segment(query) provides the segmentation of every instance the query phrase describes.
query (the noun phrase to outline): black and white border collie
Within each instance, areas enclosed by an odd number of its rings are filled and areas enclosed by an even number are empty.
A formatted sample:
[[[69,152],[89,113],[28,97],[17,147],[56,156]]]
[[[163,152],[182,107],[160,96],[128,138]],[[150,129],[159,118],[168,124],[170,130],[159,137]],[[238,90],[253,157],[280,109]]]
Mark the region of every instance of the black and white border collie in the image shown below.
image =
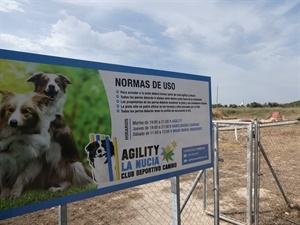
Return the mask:
[[[85,150],[88,156],[88,159],[90,164],[93,168],[92,172],[94,180],[98,185],[98,188],[103,186],[106,183],[110,181],[109,173],[108,156],[107,151],[108,147],[109,147],[110,153],[110,157],[112,173],[112,180],[115,180],[116,176],[115,159],[113,142],[109,141],[109,146],[107,146],[106,145],[106,140],[98,140],[100,141],[95,141],[90,143],[86,146]]]
[[[44,113],[50,100],[47,96],[35,93],[18,94],[8,91],[0,91],[1,96],[2,94],[2,101],[0,107],[0,186],[1,196],[7,198],[15,198],[21,195],[23,188],[30,184],[38,175],[41,171],[43,166],[42,159],[43,155],[49,151],[50,143],[50,135],[48,131],[51,122],[53,118]]]
[[[48,113],[55,116],[54,120],[51,122],[49,131],[51,136],[50,150],[46,156],[46,164],[42,172],[36,182],[47,188],[52,192],[61,191],[73,184],[78,185],[85,185],[93,182],[92,179],[92,175],[90,171],[80,158],[74,137],[66,123],[63,116],[63,108],[66,98],[66,88],[71,82],[70,80],[61,74],[51,74],[42,72],[38,72],[31,76],[27,81],[29,82],[33,82],[35,87],[34,92],[47,95],[51,100],[47,108]]]

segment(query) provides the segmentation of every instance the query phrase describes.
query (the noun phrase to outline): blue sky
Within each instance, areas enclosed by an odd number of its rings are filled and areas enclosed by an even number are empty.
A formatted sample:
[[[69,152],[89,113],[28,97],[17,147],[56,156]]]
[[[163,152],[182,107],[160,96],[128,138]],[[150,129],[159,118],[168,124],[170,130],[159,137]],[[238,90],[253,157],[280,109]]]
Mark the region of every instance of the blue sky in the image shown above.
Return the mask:
[[[300,100],[300,0],[294,0],[224,0],[220,1],[204,0],[200,1],[178,0],[113,0],[109,1],[95,0],[50,0],[46,1],[28,0],[0,0],[0,48],[19,51],[87,60],[131,66],[195,74],[211,76],[212,80],[212,102],[216,103],[217,86],[219,91],[218,99],[221,104],[235,104],[257,102],[261,103],[272,102],[285,103]]]

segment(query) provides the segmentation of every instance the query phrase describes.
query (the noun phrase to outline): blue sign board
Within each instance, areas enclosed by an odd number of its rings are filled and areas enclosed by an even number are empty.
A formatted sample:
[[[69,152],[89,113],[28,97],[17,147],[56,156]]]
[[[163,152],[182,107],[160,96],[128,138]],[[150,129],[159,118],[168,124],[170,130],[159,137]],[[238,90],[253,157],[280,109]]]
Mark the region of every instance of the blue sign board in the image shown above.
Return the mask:
[[[94,62],[4,50],[0,50],[0,192],[0,220],[19,215],[96,196],[139,185],[208,168],[213,166],[211,99],[211,77],[204,76]]]

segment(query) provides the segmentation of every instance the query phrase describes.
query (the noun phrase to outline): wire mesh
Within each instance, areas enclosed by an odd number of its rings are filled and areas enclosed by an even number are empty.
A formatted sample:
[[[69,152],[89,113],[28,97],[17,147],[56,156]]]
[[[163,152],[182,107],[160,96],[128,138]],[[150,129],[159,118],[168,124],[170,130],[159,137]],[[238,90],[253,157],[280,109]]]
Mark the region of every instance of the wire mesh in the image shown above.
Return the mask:
[[[281,224],[288,225],[300,224],[300,168],[299,164],[300,160],[300,123],[266,127],[261,127],[260,132],[260,142],[267,158],[266,159],[260,150],[260,174],[259,207],[259,223],[269,225],[277,225]],[[266,160],[270,161],[270,166],[268,165]],[[274,174],[271,173],[273,169]],[[277,183],[275,177],[277,177]]]
[[[196,187],[181,214],[181,224],[192,225],[205,225],[214,224],[214,219],[213,217],[206,214],[204,210],[203,201],[203,178],[202,176],[199,182],[198,181]],[[197,172],[188,174],[185,175],[180,177],[180,188],[181,202],[184,202],[185,199],[190,190],[197,175]]]
[[[171,184],[170,179],[159,181],[112,193],[68,204],[68,224],[73,225],[141,225],[156,225],[160,224],[164,225],[168,225],[172,224]],[[181,219],[181,224],[185,225],[205,225],[214,224],[213,217],[207,215],[203,210],[202,192],[203,182],[198,182],[194,191],[182,212]],[[55,206],[54,208],[48,209],[1,221],[0,225],[27,225],[36,224],[47,225],[58,224],[58,210]],[[181,202],[183,202],[191,188],[198,172],[193,173],[180,176],[180,194]]]
[[[249,132],[248,130],[249,124],[239,124],[239,125],[228,123],[220,123],[218,131],[219,159],[219,177],[220,203],[220,216],[236,224],[247,224],[247,214],[248,210],[247,207],[249,199],[248,196],[248,177],[249,175],[247,170],[248,166],[248,156],[247,154],[248,150]],[[213,212],[214,208],[213,193],[213,172],[208,170],[207,173],[206,211]]]

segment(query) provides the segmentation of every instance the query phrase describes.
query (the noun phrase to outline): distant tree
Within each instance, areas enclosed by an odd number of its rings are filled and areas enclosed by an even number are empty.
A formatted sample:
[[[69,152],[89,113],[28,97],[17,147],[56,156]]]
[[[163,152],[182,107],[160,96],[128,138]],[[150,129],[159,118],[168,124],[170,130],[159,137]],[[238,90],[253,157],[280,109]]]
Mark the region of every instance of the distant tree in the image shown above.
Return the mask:
[[[268,102],[268,106],[271,107],[278,107],[281,105],[279,103],[275,102]]]
[[[284,104],[283,107],[300,107],[300,100],[298,101],[296,101]]]
[[[254,108],[262,108],[263,107],[260,103],[256,102],[251,102],[253,103],[250,103],[249,107]]]
[[[232,108],[237,108],[237,105],[235,104],[230,104],[229,107]]]

